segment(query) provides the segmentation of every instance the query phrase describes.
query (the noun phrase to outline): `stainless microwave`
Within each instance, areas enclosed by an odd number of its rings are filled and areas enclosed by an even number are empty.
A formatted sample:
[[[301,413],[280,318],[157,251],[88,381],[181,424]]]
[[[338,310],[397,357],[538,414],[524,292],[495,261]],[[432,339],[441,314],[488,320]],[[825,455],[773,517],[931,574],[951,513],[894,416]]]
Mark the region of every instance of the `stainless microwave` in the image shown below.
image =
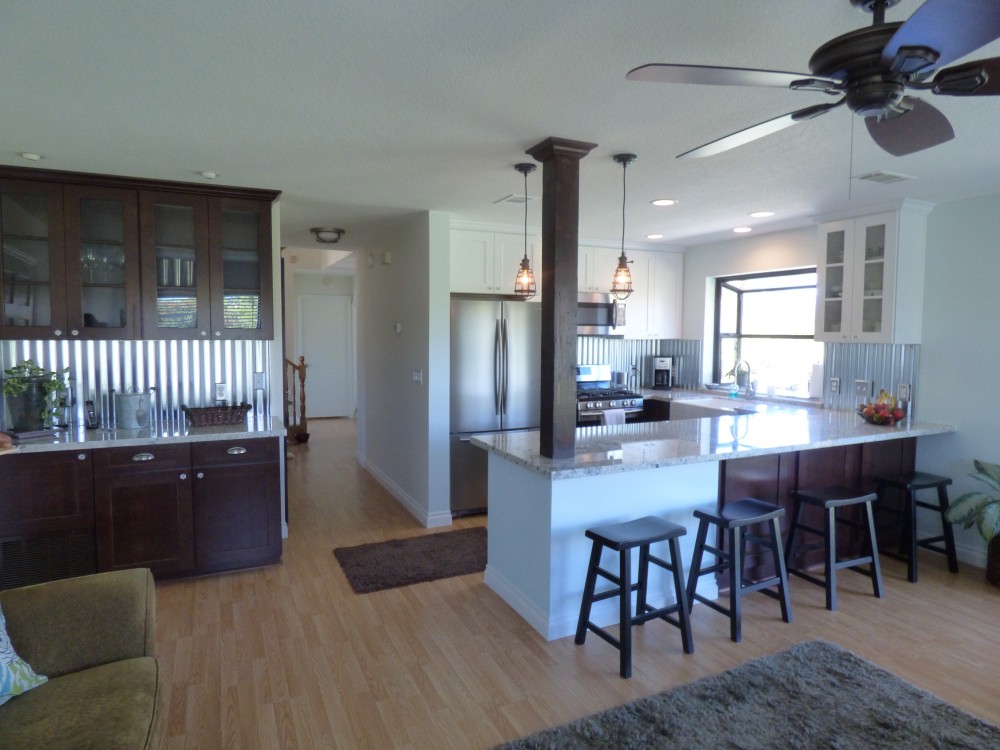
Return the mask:
[[[577,334],[582,335],[599,335],[604,336],[623,335],[623,331],[619,330],[625,325],[625,303],[617,300],[610,294],[598,293],[579,293],[578,297],[577,310]]]

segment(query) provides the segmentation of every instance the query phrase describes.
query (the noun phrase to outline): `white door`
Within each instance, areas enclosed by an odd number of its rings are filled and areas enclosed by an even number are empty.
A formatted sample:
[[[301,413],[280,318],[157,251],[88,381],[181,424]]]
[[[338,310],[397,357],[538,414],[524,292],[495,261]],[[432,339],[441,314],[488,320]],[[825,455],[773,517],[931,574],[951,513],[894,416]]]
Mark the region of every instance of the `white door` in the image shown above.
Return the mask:
[[[354,347],[351,297],[346,295],[303,295],[298,297],[298,310],[296,351],[304,357],[308,366],[306,378],[306,418],[354,416]]]

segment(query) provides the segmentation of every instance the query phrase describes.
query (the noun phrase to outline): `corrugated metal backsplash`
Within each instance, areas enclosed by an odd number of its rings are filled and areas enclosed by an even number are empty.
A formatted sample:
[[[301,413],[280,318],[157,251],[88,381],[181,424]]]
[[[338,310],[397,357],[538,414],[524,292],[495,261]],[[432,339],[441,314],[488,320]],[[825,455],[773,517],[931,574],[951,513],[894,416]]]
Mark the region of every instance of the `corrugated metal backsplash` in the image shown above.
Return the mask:
[[[919,404],[917,376],[919,367],[919,345],[856,344],[852,343],[827,343],[824,348],[824,375],[823,402],[825,406],[836,409],[852,409],[862,400],[854,393],[854,380],[873,380],[875,395],[883,389],[895,396],[900,383],[910,384],[912,414],[916,415]],[[840,394],[831,393],[830,378],[840,378]]]
[[[250,403],[257,414],[270,414],[268,367],[271,341],[80,341],[0,341],[0,365],[5,369],[30,358],[46,369],[59,370],[68,366],[73,377],[72,409],[74,424],[84,424],[85,401],[92,400],[97,408],[102,426],[111,426],[110,393],[135,389],[141,392],[156,388],[159,421],[180,422],[183,416],[181,405],[193,407],[215,405],[215,384],[226,383],[226,402],[233,404]],[[254,373],[263,373],[264,389],[254,389]]]
[[[577,364],[609,364],[612,370],[625,373],[627,379],[633,365],[641,372],[641,385],[647,387],[652,386],[652,375],[648,358],[656,356],[674,356],[674,370],[673,377],[676,387],[693,388],[700,387],[701,345],[700,340],[666,339],[656,340],[622,339],[594,336],[577,336]]]

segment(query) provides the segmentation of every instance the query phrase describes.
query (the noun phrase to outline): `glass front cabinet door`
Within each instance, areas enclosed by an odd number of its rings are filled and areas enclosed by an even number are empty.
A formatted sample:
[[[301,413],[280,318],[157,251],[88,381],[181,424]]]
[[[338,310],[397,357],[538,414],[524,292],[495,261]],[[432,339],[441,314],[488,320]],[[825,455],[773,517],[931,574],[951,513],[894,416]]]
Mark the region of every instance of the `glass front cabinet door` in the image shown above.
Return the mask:
[[[60,338],[66,335],[66,317],[63,200],[63,187],[57,184],[16,180],[0,180],[0,273],[2,277],[3,308],[0,320],[0,339],[41,339]]]
[[[272,308],[272,280],[270,220],[271,203],[263,200],[212,197],[210,201],[211,312],[212,338],[247,339],[268,339],[273,337]]]

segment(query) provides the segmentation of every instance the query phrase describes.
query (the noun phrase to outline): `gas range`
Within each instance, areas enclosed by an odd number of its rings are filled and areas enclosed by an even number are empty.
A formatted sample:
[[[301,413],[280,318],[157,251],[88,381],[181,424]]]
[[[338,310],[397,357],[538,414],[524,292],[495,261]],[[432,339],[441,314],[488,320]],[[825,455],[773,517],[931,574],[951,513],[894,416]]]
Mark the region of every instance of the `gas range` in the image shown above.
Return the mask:
[[[577,368],[577,421],[582,424],[600,422],[604,411],[621,409],[625,411],[626,416],[641,413],[643,409],[643,395],[620,386],[612,386],[610,365],[582,365]]]

